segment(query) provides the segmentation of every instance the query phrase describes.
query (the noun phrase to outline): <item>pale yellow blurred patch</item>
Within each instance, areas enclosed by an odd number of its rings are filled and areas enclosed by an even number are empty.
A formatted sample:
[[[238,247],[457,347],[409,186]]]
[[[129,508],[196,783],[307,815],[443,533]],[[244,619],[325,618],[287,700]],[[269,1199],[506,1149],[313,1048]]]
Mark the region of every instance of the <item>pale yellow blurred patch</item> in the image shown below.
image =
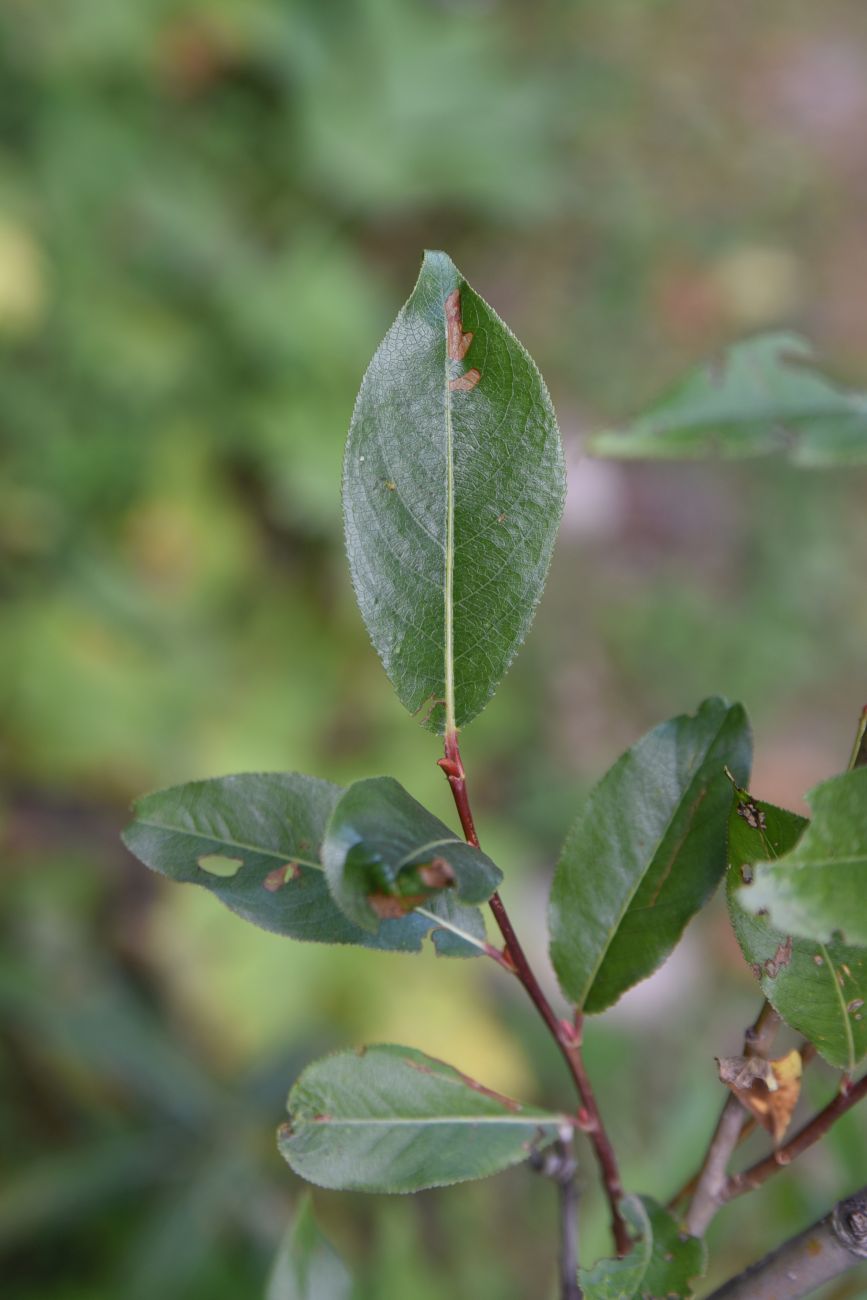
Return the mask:
[[[0,332],[10,334],[27,334],[38,328],[43,317],[47,298],[47,277],[44,257],[39,245],[25,225],[6,216],[0,216]]]
[[[737,326],[750,329],[783,322],[801,307],[804,295],[804,278],[799,260],[790,252],[779,247],[756,245],[744,245],[729,252],[717,261],[711,272],[711,278],[722,309]]]
[[[533,1074],[520,1046],[495,1022],[486,993],[482,960],[439,960],[428,951],[417,956],[294,942],[249,926],[198,887],[166,885],[152,914],[149,946],[162,973],[165,990],[193,1031],[226,1066],[238,1066],[261,1058],[280,1043],[314,1037],[331,1040],[335,1034],[344,1046],[391,1041],[417,1048],[440,1058],[497,1089],[524,1098],[532,1096]]]

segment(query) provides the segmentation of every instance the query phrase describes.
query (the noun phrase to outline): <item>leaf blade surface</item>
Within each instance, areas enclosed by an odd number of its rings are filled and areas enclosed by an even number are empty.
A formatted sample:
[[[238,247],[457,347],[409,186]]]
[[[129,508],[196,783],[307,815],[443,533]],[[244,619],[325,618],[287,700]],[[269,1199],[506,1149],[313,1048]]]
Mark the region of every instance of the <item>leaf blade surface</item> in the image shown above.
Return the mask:
[[[427,253],[415,288],[373,358],[358,395],[346,446],[343,490],[346,544],[355,591],[370,637],[402,702],[424,725],[441,732],[465,725],[485,706],[527,632],[546,577],[566,491],[563,455],[553,407],[541,376],[525,350],[444,253]]]
[[[550,906],[551,957],[563,991],[579,1007],[592,1014],[611,1006],[627,989],[653,972],[673,948],[690,918],[707,901],[722,876],[726,862],[726,830],[732,794],[723,770],[749,772],[751,749],[749,729],[743,707],[714,698],[704,702],[695,715],[681,715],[650,731],[618,760],[591,793],[566,842],[555,873]]]
[[[565,1118],[510,1100],[488,1090],[450,1066],[413,1049],[380,1044],[357,1053],[344,1051],[309,1065],[288,1094],[289,1121],[278,1133],[279,1149],[295,1172],[309,1181],[328,1188],[374,1192],[409,1192],[488,1176],[527,1158],[537,1143],[555,1139]]]

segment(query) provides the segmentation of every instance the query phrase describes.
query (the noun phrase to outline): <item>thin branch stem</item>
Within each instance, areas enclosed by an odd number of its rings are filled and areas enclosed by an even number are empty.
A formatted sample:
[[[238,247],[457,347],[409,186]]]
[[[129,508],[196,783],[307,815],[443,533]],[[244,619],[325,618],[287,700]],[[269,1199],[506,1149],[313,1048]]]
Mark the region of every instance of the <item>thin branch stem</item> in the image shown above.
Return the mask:
[[[840,1091],[825,1108],[816,1115],[790,1140],[771,1154],[748,1169],[729,1178],[721,1194],[721,1201],[725,1202],[757,1188],[821,1139],[837,1121],[867,1095],[867,1074],[857,1082]]]
[[[816,1289],[867,1260],[867,1186],[852,1196],[840,1202],[830,1214],[712,1293],[708,1300],[792,1300],[812,1294]]]
[[[538,981],[515,931],[503,902],[497,892],[488,901],[503,938],[505,961],[521,983],[558,1046],[576,1087],[582,1105],[578,1115],[579,1126],[587,1133],[593,1147],[610,1207],[612,1230],[618,1255],[625,1255],[632,1244],[619,1208],[623,1190],[614,1149],[607,1134],[583,1060],[581,1049],[581,1026],[579,1017],[575,1026],[557,1017]],[[474,825],[456,731],[449,731],[444,737],[444,757],[438,761],[448,780],[467,842],[479,847],[479,839]]]
[[[739,1142],[748,1117],[747,1112],[735,1096],[730,1095],[725,1103],[699,1172],[694,1180],[695,1190],[686,1219],[686,1230],[693,1236],[702,1236],[722,1203],[729,1161]],[[754,1023],[746,1032],[744,1038],[744,1056],[763,1056],[770,1049],[781,1019],[766,1000]]]
[[[578,1250],[578,1214],[579,1194],[577,1182],[577,1168],[572,1147],[572,1134],[567,1130],[556,1143],[545,1152],[535,1152],[529,1163],[540,1173],[554,1181],[558,1189],[560,1220],[560,1290],[561,1300],[583,1300],[583,1293],[578,1280],[579,1261]]]

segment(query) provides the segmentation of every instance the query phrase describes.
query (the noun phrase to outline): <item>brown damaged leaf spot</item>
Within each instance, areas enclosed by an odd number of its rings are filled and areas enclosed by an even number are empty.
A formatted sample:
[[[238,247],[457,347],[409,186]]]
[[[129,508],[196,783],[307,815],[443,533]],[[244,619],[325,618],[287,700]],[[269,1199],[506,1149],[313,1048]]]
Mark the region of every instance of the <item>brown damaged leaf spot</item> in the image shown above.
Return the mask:
[[[792,937],[788,936],[785,942],[779,944],[772,958],[765,961],[764,968],[767,978],[775,978],[781,969],[790,963],[792,952]]]
[[[775,1142],[779,1143],[787,1130],[799,1097],[803,1063],[801,1055],[796,1049],[775,1061],[767,1061],[759,1057],[731,1057],[718,1059],[719,1077],[746,1109],[773,1135]]]
[[[286,863],[268,872],[263,881],[263,887],[269,892],[276,892],[284,885],[291,880],[298,880],[302,874],[299,864],[295,861]]]
[[[740,799],[736,807],[737,815],[743,819],[753,830],[764,831],[767,827],[766,815],[751,798]]]
[[[454,378],[449,381],[449,390],[453,392],[465,392],[473,390],[478,384],[481,378],[480,370],[472,368],[463,375]]]
[[[453,886],[455,882],[455,875],[449,863],[441,857],[435,857],[430,862],[419,867],[418,874],[423,884],[430,889],[440,889]]]
[[[368,895],[368,901],[376,916],[382,919],[399,919],[427,900],[427,895],[423,894],[400,896],[378,892]]]
[[[460,361],[465,357],[473,338],[472,332],[464,333],[462,321],[460,291],[456,288],[445,299],[444,307],[446,320],[447,346],[448,358],[453,361]]]

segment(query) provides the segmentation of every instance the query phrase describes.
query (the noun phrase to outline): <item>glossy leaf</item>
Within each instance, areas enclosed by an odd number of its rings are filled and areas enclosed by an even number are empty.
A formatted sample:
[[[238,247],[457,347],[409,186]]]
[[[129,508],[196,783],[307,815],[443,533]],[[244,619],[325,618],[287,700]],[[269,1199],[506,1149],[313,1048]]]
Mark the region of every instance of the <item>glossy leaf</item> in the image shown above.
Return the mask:
[[[592,791],[565,844],[553,881],[550,909],[551,957],[564,992],[578,1007],[598,1013],[613,1004],[629,988],[652,973],[672,951],[688,921],[711,896],[725,870],[728,815],[732,796],[724,770],[727,766],[744,781],[751,765],[751,738],[744,709],[716,698],[705,701],[694,716],[681,715],[657,727],[626,751]]]
[[[803,338],[787,333],[767,333],[730,346],[720,361],[698,366],[666,396],[619,431],[600,433],[588,441],[590,453],[603,458],[688,459],[717,455],[727,459],[782,453],[798,465],[819,466],[867,463],[867,394],[836,386],[812,367],[812,347]]]
[[[488,1176],[526,1159],[533,1149],[556,1137],[565,1118],[523,1105],[490,1091],[448,1065],[407,1047],[383,1045],[330,1056],[307,1067],[288,1096],[289,1121],[278,1133],[281,1152],[297,1175],[327,1188],[376,1192],[410,1192]]]
[[[273,774],[243,774],[171,787],[142,797],[134,805],[135,819],[123,834],[124,843],[144,864],[177,881],[202,885],[240,916],[264,929],[296,939],[337,944],[354,944],[385,950],[420,951],[425,934],[432,930],[439,953],[470,956],[484,939],[484,923],[479,912],[448,897],[431,900],[428,917],[415,913],[399,919],[385,920],[373,931],[354,925],[332,899],[320,858],[320,847],[329,818],[342,792],[340,787],[306,775]],[[455,935],[454,929],[466,935],[466,941]]]
[[[590,1269],[580,1271],[585,1300],[632,1300],[635,1296],[645,1300],[679,1300],[693,1295],[693,1283],[704,1274],[706,1266],[706,1249],[702,1241],[682,1233],[676,1220],[661,1206],[649,1198],[628,1196],[621,1203],[622,1213],[638,1239],[627,1257],[599,1261]]]
[[[808,796],[814,818],[796,846],[777,862],[757,864],[752,883],[743,885],[736,896],[743,907],[751,913],[767,912],[771,924],[786,933],[827,943],[832,938],[857,946],[867,946],[867,767],[862,766],[817,786]]]
[[[348,1300],[352,1292],[352,1279],[342,1260],[321,1232],[316,1222],[310,1195],[306,1192],[296,1210],[294,1223],[281,1244],[267,1286],[265,1300]]]
[[[441,731],[465,724],[485,706],[526,634],[543,587],[562,510],[565,487],[563,456],[554,412],[545,386],[531,358],[491,308],[476,294],[444,252],[428,252],[412,294],[377,351],[364,378],[351,423],[344,463],[344,505],[347,549],[356,593],[368,631],[402,703],[430,729]]]
[[[394,778],[382,777],[357,781],[341,795],[331,814],[322,847],[322,858],[333,897],[348,917],[360,927],[376,932],[383,917],[400,917],[418,906],[428,907],[440,897],[449,895],[465,903],[485,902],[497,888],[503,875],[482,851],[468,844],[408,794]]]
[[[768,918],[744,910],[739,900],[740,885],[752,879],[756,862],[776,859],[794,849],[808,824],[806,819],[739,791],[730,817],[727,895],[732,924],[741,948],[768,1001],[788,1024],[805,1036],[832,1065],[851,1071],[867,1050],[867,1018],[863,1015],[867,996],[867,952],[835,941],[827,943],[794,937],[774,927]]]

